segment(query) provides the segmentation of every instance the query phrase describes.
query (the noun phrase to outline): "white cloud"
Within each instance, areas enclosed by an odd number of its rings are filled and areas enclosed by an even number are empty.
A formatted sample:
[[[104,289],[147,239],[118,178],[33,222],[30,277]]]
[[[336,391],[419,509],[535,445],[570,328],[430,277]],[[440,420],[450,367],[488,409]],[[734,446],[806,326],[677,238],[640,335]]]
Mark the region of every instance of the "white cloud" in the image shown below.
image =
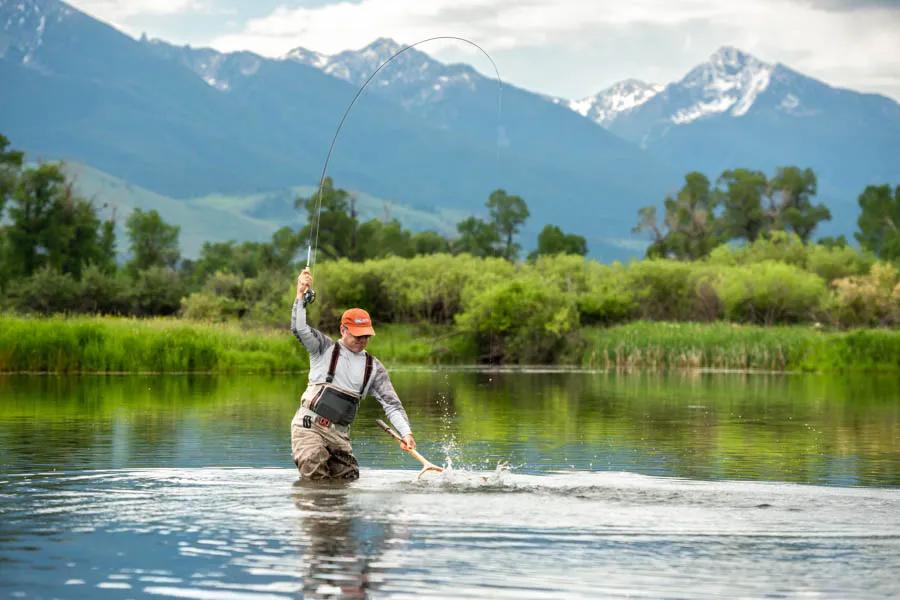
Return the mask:
[[[288,6],[287,1],[264,17],[248,19],[227,35],[221,17],[202,33],[181,34],[176,42],[210,45],[221,50],[249,50],[268,56],[279,56],[298,46],[327,53],[362,47],[379,37],[390,37],[404,44],[439,35],[454,35],[469,38],[491,52],[506,80],[542,92],[574,98],[584,96],[631,76],[659,83],[675,80],[722,45],[734,45],[769,62],[779,62],[834,85],[884,93],[900,98],[900,10],[894,0],[745,0],[615,0],[343,0],[311,7]],[[132,32],[146,30],[154,36],[152,16],[213,11],[220,0],[75,0],[77,7]],[[489,73],[476,49],[455,42],[433,42],[421,49],[443,60],[464,60]]]
[[[630,2],[583,0],[364,0],[354,3],[344,1],[312,8],[279,8],[266,17],[249,20],[240,32],[211,39],[212,46],[225,50],[249,49],[273,57],[299,46],[327,53],[362,47],[377,37],[391,37],[405,44],[436,35],[458,35],[469,38],[493,53],[502,53],[513,82],[551,93],[590,93],[627,75],[666,81],[675,79],[723,45],[734,45],[769,61],[780,62],[836,85],[869,89],[876,80],[884,93],[900,94],[900,10],[876,1],[869,8],[838,12],[809,2],[778,0],[735,2],[728,0],[634,0]],[[517,59],[516,54],[541,49],[563,61],[558,69],[567,70],[572,82],[567,85],[561,81],[565,73],[529,73],[537,68],[532,60]],[[457,45],[436,43],[423,50],[443,58],[463,58],[475,51]],[[630,71],[619,73],[612,61],[629,65]],[[540,61],[540,69],[546,70],[547,61]],[[541,86],[541,80],[556,82]]]
[[[480,44],[497,49],[536,46],[574,34],[588,35],[598,26],[619,26],[641,23],[662,23],[674,25],[698,18],[706,18],[720,11],[721,2],[713,0],[689,0],[676,4],[659,0],[635,0],[631,2],[599,2],[588,0],[528,0],[513,2],[501,0],[363,0],[357,3],[344,1],[312,8],[279,7],[268,16],[248,21],[242,33],[218,37],[214,43],[222,49],[253,48],[270,55],[279,55],[298,45],[328,53],[365,45],[374,38],[385,35],[407,42],[442,34],[460,34],[479,38]]]
[[[75,0],[70,3],[77,8],[101,20],[118,23],[136,16],[145,16],[168,15],[205,10],[207,6],[205,2],[197,0]]]

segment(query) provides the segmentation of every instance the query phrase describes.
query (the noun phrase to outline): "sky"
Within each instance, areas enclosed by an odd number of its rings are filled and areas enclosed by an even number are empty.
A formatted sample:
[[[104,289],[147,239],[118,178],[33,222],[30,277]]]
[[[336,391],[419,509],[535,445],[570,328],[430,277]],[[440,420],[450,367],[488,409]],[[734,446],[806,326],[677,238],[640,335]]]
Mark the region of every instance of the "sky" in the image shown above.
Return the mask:
[[[882,94],[900,101],[900,0],[340,0],[70,0],[70,4],[136,37],[143,33],[172,43],[208,46],[224,51],[247,50],[275,58],[298,46],[329,54],[363,47],[382,36],[407,44],[438,35],[463,36],[480,45],[493,57],[505,81],[536,92],[572,99],[584,98],[628,77],[661,84],[676,81],[722,46],[734,46],[770,64],[778,62],[834,86]],[[488,62],[475,48],[459,42],[433,42],[417,48],[444,62],[467,62],[488,76],[493,73]]]

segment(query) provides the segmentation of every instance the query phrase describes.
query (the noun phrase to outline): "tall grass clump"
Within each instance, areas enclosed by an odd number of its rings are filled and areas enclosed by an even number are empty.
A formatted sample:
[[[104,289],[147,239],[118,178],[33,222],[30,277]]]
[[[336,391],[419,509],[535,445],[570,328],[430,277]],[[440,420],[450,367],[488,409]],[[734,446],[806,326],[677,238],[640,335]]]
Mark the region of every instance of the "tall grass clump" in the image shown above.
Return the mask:
[[[152,319],[146,320],[104,317],[62,317],[38,318],[1,315],[0,320],[0,371],[57,372],[266,372],[303,370],[308,367],[305,352],[289,333],[260,331],[247,332],[234,325],[189,323],[170,319]]]
[[[587,348],[583,355],[582,366],[612,369],[702,369],[830,372],[835,371],[900,371],[900,336],[897,332],[880,330],[823,331],[803,326],[763,326],[722,323],[668,323],[640,321],[604,329],[592,328],[586,330]]]

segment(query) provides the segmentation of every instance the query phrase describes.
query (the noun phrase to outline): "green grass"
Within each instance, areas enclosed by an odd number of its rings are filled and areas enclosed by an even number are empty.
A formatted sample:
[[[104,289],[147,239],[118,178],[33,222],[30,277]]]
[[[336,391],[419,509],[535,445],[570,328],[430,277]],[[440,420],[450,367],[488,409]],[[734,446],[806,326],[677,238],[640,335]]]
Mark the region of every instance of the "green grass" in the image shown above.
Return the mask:
[[[0,371],[20,371],[64,373],[73,372],[270,372],[303,370],[308,367],[307,357],[301,347],[288,332],[258,331],[245,331],[236,326],[199,324],[171,319],[133,319],[102,317],[71,317],[33,318],[7,315],[0,317]]]
[[[606,368],[667,369],[711,369],[832,372],[847,371],[900,371],[900,332],[889,330],[822,331],[810,326],[756,326],[725,323],[673,323],[640,321],[604,329],[592,328],[583,332],[588,344],[582,360],[583,366]]]
[[[57,317],[46,318],[0,315],[0,372],[172,372],[267,373],[308,370],[307,353],[287,330],[246,329],[230,324],[207,324],[175,319],[141,319],[102,317]],[[667,323],[642,321],[608,328],[591,327],[581,330],[585,350],[579,354],[581,366],[594,368],[659,370],[666,369],[711,369],[838,372],[847,371],[900,371],[900,332],[888,330],[855,330],[847,332],[828,332],[801,326],[764,327],[715,323]],[[394,324],[380,326],[370,345],[371,352],[389,365],[472,364],[471,344],[451,328]]]

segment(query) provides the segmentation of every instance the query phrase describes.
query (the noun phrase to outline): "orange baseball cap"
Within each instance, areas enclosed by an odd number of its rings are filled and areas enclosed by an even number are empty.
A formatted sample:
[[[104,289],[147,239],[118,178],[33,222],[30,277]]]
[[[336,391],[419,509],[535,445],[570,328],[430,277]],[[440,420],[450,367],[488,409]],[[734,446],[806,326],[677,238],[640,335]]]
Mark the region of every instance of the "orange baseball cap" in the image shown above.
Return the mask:
[[[358,337],[367,335],[370,336],[375,335],[370,316],[367,311],[359,308],[353,308],[345,311],[342,316],[341,321],[341,325],[347,326],[351,334]]]

